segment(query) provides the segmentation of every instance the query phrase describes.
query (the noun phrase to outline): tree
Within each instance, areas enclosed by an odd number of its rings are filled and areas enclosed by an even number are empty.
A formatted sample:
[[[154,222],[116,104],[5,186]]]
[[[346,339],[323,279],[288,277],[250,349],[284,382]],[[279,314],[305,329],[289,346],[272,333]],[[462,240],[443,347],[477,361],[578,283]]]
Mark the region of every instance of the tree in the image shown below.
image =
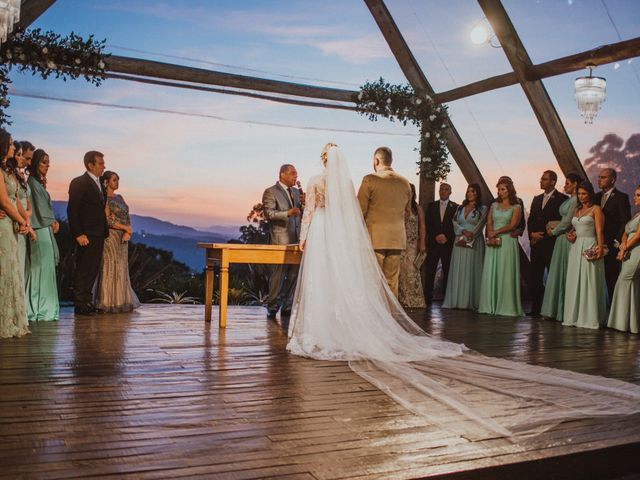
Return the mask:
[[[618,173],[618,179],[615,186],[620,190],[628,194],[631,199],[640,182],[640,133],[633,134],[625,141],[619,136],[614,133],[610,133],[606,135],[588,151],[593,155],[584,161],[585,169],[589,179],[595,187],[597,184],[597,177],[600,170],[604,168],[614,168]]]

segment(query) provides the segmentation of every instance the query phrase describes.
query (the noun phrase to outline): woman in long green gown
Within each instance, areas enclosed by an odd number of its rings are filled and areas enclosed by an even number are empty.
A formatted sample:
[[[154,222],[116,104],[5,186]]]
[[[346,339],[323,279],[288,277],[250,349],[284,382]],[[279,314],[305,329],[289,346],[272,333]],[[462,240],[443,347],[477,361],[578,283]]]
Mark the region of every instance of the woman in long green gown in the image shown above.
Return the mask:
[[[547,225],[547,235],[556,237],[555,244],[547,278],[541,312],[541,316],[562,321],[564,310],[564,296],[566,281],[567,265],[571,243],[567,240],[566,233],[573,228],[571,223],[577,203],[577,188],[583,179],[577,174],[571,173],[566,176],[564,191],[570,197],[560,206],[559,211],[562,216],[560,223],[554,227]]]
[[[485,251],[482,231],[486,222],[488,207],[482,205],[481,190],[479,184],[470,184],[467,189],[465,199],[456,212],[453,222],[455,235],[457,240],[454,244],[448,278],[445,298],[441,307],[446,308],[468,309],[477,310],[479,306],[480,296],[480,289]]]
[[[618,260],[622,261],[621,271],[614,290],[611,309],[608,321],[608,327],[623,331],[628,331],[634,333],[640,333],[640,211],[626,224],[618,255]],[[634,200],[635,206],[640,209],[640,185],[635,189]]]
[[[58,231],[59,226],[54,215],[50,197],[46,189],[46,178],[51,163],[48,155],[43,149],[37,149],[34,153],[29,169],[30,173],[28,181],[31,192],[32,216],[32,227],[35,231],[37,240],[31,243],[26,276],[26,296],[28,317],[30,321],[59,320],[59,306],[56,273],[56,268],[59,258],[59,253],[54,234]]]
[[[0,338],[19,337],[29,333],[24,294],[24,271],[19,268],[17,234],[24,235],[28,230],[26,219],[18,212],[18,182],[11,169],[7,169],[6,160],[13,155],[14,148],[10,134],[5,129],[0,129],[0,209],[2,213],[0,217]],[[14,230],[14,222],[18,227]]]
[[[486,231],[488,248],[486,249],[483,267],[479,307],[478,312],[483,313],[507,316],[523,316],[523,311],[521,301],[520,284],[519,247],[517,238],[511,237],[511,232],[518,228],[522,213],[513,183],[503,178],[498,184],[498,200],[492,204],[487,219],[487,227]]]
[[[563,325],[594,329],[599,328],[601,323],[605,321],[606,315],[606,291],[604,267],[603,236],[604,217],[600,205],[594,204],[595,196],[593,188],[589,182],[582,182],[578,188],[577,194],[578,204],[571,222],[576,233],[567,235],[568,240],[573,243],[570,249],[568,262],[564,304]],[[590,260],[587,252],[593,252]]]

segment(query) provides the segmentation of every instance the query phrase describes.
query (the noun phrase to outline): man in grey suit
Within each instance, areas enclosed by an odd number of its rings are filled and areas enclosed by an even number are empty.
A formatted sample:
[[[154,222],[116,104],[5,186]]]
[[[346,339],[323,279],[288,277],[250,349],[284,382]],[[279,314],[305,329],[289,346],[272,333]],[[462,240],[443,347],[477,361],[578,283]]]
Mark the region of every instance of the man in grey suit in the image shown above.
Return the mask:
[[[297,182],[297,171],[293,165],[285,164],[280,169],[278,182],[264,191],[262,202],[264,215],[269,223],[271,244],[284,245],[299,243],[299,238],[301,222],[301,213],[304,200],[297,188],[292,188]],[[268,318],[274,319],[281,306],[281,315],[285,316],[290,315],[299,267],[295,265],[274,265],[270,280],[270,289],[267,301]]]

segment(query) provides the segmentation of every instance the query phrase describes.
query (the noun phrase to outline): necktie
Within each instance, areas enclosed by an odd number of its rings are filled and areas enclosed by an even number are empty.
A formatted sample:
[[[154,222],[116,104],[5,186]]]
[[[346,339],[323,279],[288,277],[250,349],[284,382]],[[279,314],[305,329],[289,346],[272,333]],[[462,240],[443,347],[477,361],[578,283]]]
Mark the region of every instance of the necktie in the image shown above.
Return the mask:
[[[441,222],[443,222],[446,208],[446,202],[444,205],[441,201],[440,206],[440,216]]]
[[[609,195],[610,192],[606,192],[608,193],[604,193],[601,200],[601,207],[604,207],[608,199]]]
[[[542,205],[542,209],[544,209],[550,197],[550,195],[544,194],[543,199]]]
[[[288,187],[287,190],[289,198],[290,203],[292,208],[295,207],[294,200],[293,198],[292,191],[291,187]]]

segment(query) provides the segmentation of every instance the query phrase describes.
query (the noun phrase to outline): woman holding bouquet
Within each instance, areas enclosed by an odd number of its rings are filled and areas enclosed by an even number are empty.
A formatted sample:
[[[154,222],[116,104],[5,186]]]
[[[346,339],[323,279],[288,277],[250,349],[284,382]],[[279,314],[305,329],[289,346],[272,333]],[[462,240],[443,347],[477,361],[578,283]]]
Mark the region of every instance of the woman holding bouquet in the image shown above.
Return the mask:
[[[601,207],[594,203],[595,195],[593,188],[589,182],[584,182],[579,185],[577,193],[577,207],[571,222],[575,231],[567,235],[567,239],[573,243],[570,249],[567,269],[563,319],[563,325],[595,329],[599,328],[600,324],[606,317],[606,304],[604,262],[603,232],[604,218]]]
[[[487,248],[484,259],[482,275],[479,307],[478,312],[488,314],[510,316],[523,316],[520,292],[520,279],[519,246],[518,239],[511,236],[511,232],[518,229],[522,212],[513,183],[510,179],[502,178],[497,185],[498,193],[498,198],[491,206],[487,217],[486,240]]]
[[[447,308],[468,309],[477,310],[479,306],[481,282],[485,249],[482,232],[486,222],[488,207],[482,204],[481,189],[478,184],[473,183],[468,186],[464,200],[455,213],[453,221],[454,230],[456,237],[454,244],[449,272],[445,298],[442,307]]]

